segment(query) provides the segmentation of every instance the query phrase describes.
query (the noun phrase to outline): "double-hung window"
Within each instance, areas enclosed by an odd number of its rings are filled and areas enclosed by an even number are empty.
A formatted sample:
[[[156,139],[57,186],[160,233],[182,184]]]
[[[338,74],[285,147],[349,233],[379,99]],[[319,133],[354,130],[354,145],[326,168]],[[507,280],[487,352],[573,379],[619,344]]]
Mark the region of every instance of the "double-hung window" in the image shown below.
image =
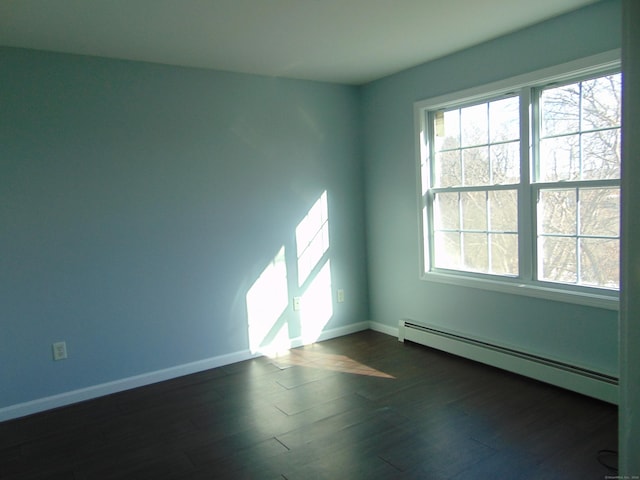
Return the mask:
[[[538,296],[616,309],[619,283],[619,253],[621,81],[617,51],[480,88],[417,103],[415,108],[418,139],[423,273],[426,279]]]

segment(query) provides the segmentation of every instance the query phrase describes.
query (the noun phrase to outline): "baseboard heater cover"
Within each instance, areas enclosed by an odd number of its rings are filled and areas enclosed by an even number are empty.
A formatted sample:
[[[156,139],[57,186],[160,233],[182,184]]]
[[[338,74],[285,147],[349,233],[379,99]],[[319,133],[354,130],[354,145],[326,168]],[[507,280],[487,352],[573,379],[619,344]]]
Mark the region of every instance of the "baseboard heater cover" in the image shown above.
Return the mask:
[[[440,350],[551,384],[614,404],[618,404],[618,378],[591,370],[535,355],[530,354],[446,331],[432,326],[422,325],[409,320],[399,320],[398,340],[402,342],[406,340]]]

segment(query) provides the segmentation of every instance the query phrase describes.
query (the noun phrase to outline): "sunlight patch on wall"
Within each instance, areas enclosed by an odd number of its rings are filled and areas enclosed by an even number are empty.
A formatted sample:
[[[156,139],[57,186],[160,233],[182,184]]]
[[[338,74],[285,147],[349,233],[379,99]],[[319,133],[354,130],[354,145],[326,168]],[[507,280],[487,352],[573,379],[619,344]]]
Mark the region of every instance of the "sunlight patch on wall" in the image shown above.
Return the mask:
[[[284,245],[247,292],[246,297],[250,351],[254,353],[267,349],[271,350],[276,349],[289,348],[288,328],[286,323],[276,330],[277,324],[288,305],[288,295],[287,272],[285,258],[285,250]],[[276,344],[285,342],[286,346]]]
[[[302,340],[304,344],[312,343],[318,339],[324,328],[333,315],[332,290],[330,261],[327,261],[320,271],[316,274],[304,293],[301,298],[301,306],[300,315]]]
[[[307,279],[317,264],[318,264],[329,247],[329,231],[328,214],[327,193],[325,190],[305,217],[299,224],[296,229],[296,238],[298,265],[298,285],[301,286]]]
[[[317,341],[333,314],[332,276],[329,255],[329,229],[327,191],[325,189],[295,229],[296,253],[295,261],[297,276],[287,271],[286,251],[294,251],[293,246],[283,245],[277,254],[256,280],[246,294],[249,346],[251,353],[271,354],[288,350],[294,344],[308,344]],[[298,313],[286,312],[290,305]],[[289,267],[294,264],[294,259],[289,258]],[[299,304],[294,300],[293,296],[299,297]]]
[[[274,325],[277,329],[272,329],[265,338],[261,341],[257,351],[262,354],[269,356],[285,353],[289,351],[292,346],[289,330],[289,322],[283,321],[278,324]]]

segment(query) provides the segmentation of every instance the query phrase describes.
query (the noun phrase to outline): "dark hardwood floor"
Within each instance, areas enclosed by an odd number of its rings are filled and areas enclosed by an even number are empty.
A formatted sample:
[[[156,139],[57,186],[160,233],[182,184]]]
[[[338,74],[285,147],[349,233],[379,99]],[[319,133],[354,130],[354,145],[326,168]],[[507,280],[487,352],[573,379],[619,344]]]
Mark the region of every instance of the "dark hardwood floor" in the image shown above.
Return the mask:
[[[603,479],[616,474],[598,462],[599,449],[617,449],[617,407],[446,354],[368,330],[295,350],[277,358],[258,358],[11,421],[0,423],[0,476],[3,480],[34,479],[257,479],[563,479]],[[615,463],[615,456],[604,459]]]

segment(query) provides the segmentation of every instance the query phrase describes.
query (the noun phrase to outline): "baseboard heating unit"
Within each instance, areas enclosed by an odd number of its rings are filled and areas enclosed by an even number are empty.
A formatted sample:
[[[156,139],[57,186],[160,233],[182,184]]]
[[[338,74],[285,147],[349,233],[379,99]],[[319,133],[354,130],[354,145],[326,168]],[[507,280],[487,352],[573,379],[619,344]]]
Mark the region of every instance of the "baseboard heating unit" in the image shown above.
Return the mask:
[[[614,404],[618,404],[618,378],[598,372],[496,345],[483,341],[444,331],[436,327],[423,325],[407,320],[400,320],[398,334],[399,342],[409,341],[525,376],[570,390]]]

